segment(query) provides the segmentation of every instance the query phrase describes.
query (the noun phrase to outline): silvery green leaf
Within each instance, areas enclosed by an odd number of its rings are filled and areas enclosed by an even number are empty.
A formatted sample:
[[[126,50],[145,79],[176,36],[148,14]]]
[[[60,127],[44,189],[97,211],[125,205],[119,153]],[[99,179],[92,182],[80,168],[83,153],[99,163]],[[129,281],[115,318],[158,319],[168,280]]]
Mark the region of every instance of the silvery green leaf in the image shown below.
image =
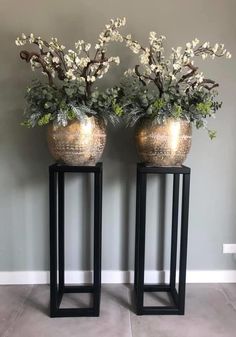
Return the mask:
[[[77,119],[81,121],[82,121],[86,118],[86,114],[83,112],[81,110],[79,106],[70,105],[72,109],[75,114]]]
[[[32,126],[32,127],[36,126],[37,122],[41,115],[41,112],[39,112],[31,114],[30,118],[29,116],[30,123]]]
[[[80,111],[86,114],[90,114],[95,115],[98,113],[86,105],[84,104],[79,106]]]
[[[64,111],[60,110],[57,115],[57,117],[56,121],[59,126],[63,126],[63,127],[67,126],[68,123],[67,118],[67,113]]]

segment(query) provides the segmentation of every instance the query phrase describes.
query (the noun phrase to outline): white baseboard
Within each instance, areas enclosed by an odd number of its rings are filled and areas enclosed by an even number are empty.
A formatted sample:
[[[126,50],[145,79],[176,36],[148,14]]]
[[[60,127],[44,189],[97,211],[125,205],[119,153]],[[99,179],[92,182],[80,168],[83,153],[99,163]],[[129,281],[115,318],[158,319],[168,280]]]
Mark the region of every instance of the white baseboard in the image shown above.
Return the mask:
[[[0,272],[0,285],[29,284],[49,284],[49,271],[15,271],[13,272]],[[187,283],[236,283],[236,270],[207,270],[203,271],[195,270],[189,270],[187,273]],[[102,283],[111,283],[115,284],[132,283],[134,274],[133,271],[104,270],[102,273]],[[92,272],[88,271],[66,271],[65,280],[66,278],[66,283],[72,284],[73,283],[87,283],[92,282]],[[169,278],[169,271],[145,271],[145,283],[155,283],[168,282]]]

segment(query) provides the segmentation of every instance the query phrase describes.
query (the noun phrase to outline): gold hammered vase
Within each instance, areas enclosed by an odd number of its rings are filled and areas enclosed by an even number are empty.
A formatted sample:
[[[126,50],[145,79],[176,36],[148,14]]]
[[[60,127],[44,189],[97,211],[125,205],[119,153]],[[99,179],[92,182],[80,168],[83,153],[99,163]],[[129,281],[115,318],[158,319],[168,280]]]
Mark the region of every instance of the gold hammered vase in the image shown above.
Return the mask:
[[[82,166],[83,165],[93,166],[99,161],[104,149],[106,141],[106,130],[104,121],[99,118],[91,116],[91,117],[86,116],[83,121],[76,120],[68,123],[65,127],[61,126],[57,126],[52,123],[48,126],[48,135],[47,135],[49,150],[54,159],[58,162],[64,163],[68,165]]]
[[[150,166],[181,166],[185,160],[191,148],[192,134],[192,124],[186,120],[178,119],[180,120],[169,118],[162,124],[153,123],[151,119],[143,118],[138,123],[136,127],[136,132],[135,134],[137,149],[141,161]]]

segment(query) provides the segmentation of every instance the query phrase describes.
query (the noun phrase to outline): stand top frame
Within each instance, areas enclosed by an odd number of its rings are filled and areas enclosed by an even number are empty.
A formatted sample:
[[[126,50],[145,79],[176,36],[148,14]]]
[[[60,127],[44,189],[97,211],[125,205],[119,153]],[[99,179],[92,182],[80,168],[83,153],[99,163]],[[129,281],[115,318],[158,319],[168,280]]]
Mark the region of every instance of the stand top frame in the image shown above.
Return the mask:
[[[138,172],[148,174],[190,174],[191,170],[190,168],[186,166],[173,167],[169,167],[151,166],[147,166],[146,164],[142,163],[137,163],[137,166]]]
[[[88,173],[92,173],[101,172],[103,164],[102,163],[101,161],[94,166],[73,166],[61,164],[56,163],[49,166],[49,170],[53,172],[75,172]]]

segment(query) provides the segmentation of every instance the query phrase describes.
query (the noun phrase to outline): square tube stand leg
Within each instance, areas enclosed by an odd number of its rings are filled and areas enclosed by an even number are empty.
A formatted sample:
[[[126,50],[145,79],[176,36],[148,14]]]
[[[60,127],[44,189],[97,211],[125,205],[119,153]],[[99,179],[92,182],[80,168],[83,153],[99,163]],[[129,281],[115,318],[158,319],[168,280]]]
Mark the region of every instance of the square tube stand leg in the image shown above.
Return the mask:
[[[180,167],[147,167],[143,164],[137,164],[136,211],[136,227],[135,250],[135,273],[134,287],[136,299],[136,310],[138,315],[167,315],[176,314],[183,315],[185,308],[186,267],[187,259],[188,216],[189,214],[189,198],[190,176],[190,169],[184,166]],[[170,272],[170,280],[169,284],[144,285],[145,259],[146,206],[147,174],[172,174],[174,179],[173,182],[173,194],[172,217],[171,251]],[[174,305],[164,306],[144,306],[144,292],[168,292],[172,297]],[[181,173],[183,176],[182,199],[181,230],[180,245],[179,292],[176,289],[176,264],[177,250],[178,228],[179,202],[179,183]]]
[[[102,230],[102,163],[99,163],[95,166],[81,166],[51,165],[49,169],[49,184],[50,206],[50,313],[51,317],[69,317],[92,316],[99,316],[100,307],[101,285],[101,252]],[[65,209],[65,198],[64,191],[65,185],[64,176],[64,172],[94,173],[94,262],[93,285],[84,285],[74,286],[65,285],[65,247],[64,243],[65,229],[64,217]],[[88,308],[60,308],[60,306],[64,293],[93,293],[93,306]]]

